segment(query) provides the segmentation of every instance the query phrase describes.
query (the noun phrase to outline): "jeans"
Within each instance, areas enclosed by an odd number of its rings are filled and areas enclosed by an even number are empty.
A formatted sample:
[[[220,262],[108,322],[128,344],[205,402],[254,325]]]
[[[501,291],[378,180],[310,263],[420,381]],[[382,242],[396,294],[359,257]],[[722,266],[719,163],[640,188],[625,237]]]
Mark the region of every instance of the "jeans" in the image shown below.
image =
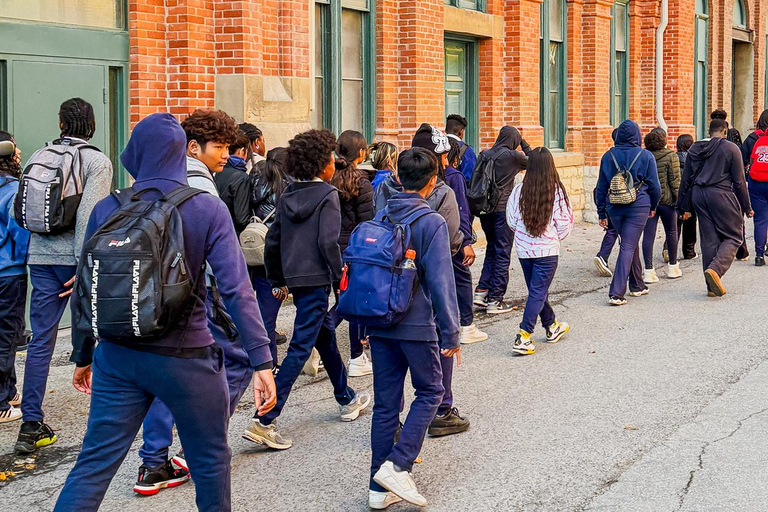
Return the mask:
[[[556,316],[548,300],[548,292],[556,272],[558,264],[558,256],[550,256],[541,258],[519,259],[528,291],[528,295],[522,321],[520,325],[521,330],[530,333],[534,331],[537,318],[541,318],[542,324],[546,329],[556,322]]]
[[[669,263],[673,265],[677,263],[678,253],[678,240],[677,225],[678,217],[675,207],[663,205],[658,205],[655,216],[647,220],[643,235],[642,249],[645,269],[654,269],[653,260],[653,253],[659,217],[660,217],[665,230],[666,241],[665,245],[669,254]]]
[[[743,243],[743,217],[740,206],[732,190],[715,187],[706,187],[694,186],[692,195],[693,203],[698,217],[700,234],[703,270],[712,269],[721,277],[726,273],[732,264],[737,252]]]
[[[649,197],[644,194],[638,196],[636,202],[630,205],[610,205],[607,212],[620,236],[620,248],[609,293],[611,297],[624,298],[626,291],[628,278],[630,278],[631,291],[638,291],[645,288],[642,279],[642,265],[639,255],[639,242],[650,212]]]
[[[32,287],[30,306],[30,322],[33,336],[27,350],[24,377],[24,397],[21,407],[24,421],[44,421],[42,405],[45,394],[51,361],[57,339],[58,325],[69,302],[69,297],[58,297],[65,289],[64,284],[76,275],[76,266],[50,265],[29,265],[30,278]]]
[[[758,257],[764,257],[766,248],[766,243],[768,243],[768,182],[764,181],[757,181],[750,178],[749,183],[749,191],[752,207],[754,211],[754,232],[756,255]]]
[[[373,379],[375,399],[371,424],[371,438],[372,458],[369,489],[382,492],[386,490],[373,481],[373,477],[384,462],[389,460],[399,467],[411,471],[414,461],[419,455],[428,427],[436,415],[443,393],[439,350],[437,341],[401,341],[385,338],[371,337],[370,343],[373,365]],[[398,442],[394,444],[394,438],[399,422],[399,414],[404,395],[404,385],[406,374],[410,370],[411,382],[415,390],[415,397],[405,421]]]
[[[17,345],[24,335],[25,323],[25,311],[27,288],[27,274],[14,276],[0,277],[0,325],[0,411],[6,410],[10,408],[9,400],[13,399],[17,392],[16,384],[15,357]]]
[[[168,405],[176,422],[190,472],[194,475],[197,509],[206,512],[231,511],[230,476],[231,453],[227,443],[228,413],[229,400],[221,350],[213,344],[204,358],[186,359],[136,351],[107,342],[97,344],[94,356],[91,402],[87,428],[79,456],[64,485],[54,510],[58,512],[86,512],[98,510],[111,481],[128,452],[146,414],[156,397]]]
[[[469,268],[463,262],[464,256],[462,251],[460,251],[452,257],[453,268],[459,309],[460,326],[468,326],[472,324],[474,319],[473,306],[472,274]]]
[[[347,405],[355,399],[355,391],[348,386],[346,369],[337,348],[334,323],[328,311],[328,301],[330,286],[295,288],[291,290],[296,310],[293,335],[286,354],[275,380],[277,392],[277,405],[262,417],[254,416],[266,425],[273,422],[280,414],[287,400],[293,385],[300,374],[304,365],[309,358],[312,348],[317,348],[334,390],[335,400],[341,405]]]
[[[276,324],[278,315],[282,302],[272,295],[272,285],[262,273],[257,269],[252,269],[251,276],[252,285],[257,296],[258,303],[265,329],[270,339],[270,349],[274,365],[278,365],[276,338]]]
[[[486,254],[477,290],[489,290],[488,301],[501,301],[506,293],[509,280],[509,270],[511,259],[511,253],[513,241],[513,232],[506,223],[506,212],[496,212],[478,216],[487,240]]]
[[[608,220],[608,225],[601,243],[601,246],[597,256],[601,257],[604,261],[608,262],[611,253],[615,244],[618,239],[618,234],[610,218]]]

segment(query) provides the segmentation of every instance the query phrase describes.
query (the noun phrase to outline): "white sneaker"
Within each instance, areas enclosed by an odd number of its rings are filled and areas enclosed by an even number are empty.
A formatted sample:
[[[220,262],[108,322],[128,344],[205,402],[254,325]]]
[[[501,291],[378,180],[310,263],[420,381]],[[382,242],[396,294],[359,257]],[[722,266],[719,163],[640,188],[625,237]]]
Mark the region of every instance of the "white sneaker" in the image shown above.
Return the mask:
[[[350,358],[348,365],[349,369],[348,373],[349,377],[360,377],[373,374],[372,363],[365,353],[364,351],[358,358]]]
[[[673,265],[671,264],[668,265],[668,272],[667,277],[670,279],[676,279],[682,277],[682,272],[680,268],[679,263]]]
[[[530,337],[530,333],[526,333],[526,337],[523,337],[523,331],[519,332],[516,337],[513,343],[512,351],[520,355],[533,355],[535,352],[535,341]]]
[[[353,401],[346,405],[340,405],[340,412],[341,420],[347,422],[353,421],[359,417],[361,411],[362,411],[370,405],[371,401],[371,395],[366,392],[357,392],[357,393]]]
[[[320,363],[321,361],[319,353],[315,348],[313,348],[309,358],[306,362],[303,367],[302,372],[306,375],[313,377],[317,376],[320,368]]]
[[[483,308],[487,307],[488,303],[488,297],[489,291],[475,291],[473,298],[473,305]]]
[[[482,331],[477,328],[476,324],[472,323],[471,325],[467,326],[462,326],[460,334],[460,344],[471,344],[484,341],[488,339],[488,334]]]
[[[556,320],[554,324],[546,328],[546,341],[549,343],[557,343],[570,331],[570,327],[568,323],[564,322],[558,322]]]
[[[639,297],[650,294],[649,293],[649,289],[645,287],[645,289],[638,291],[630,291],[629,294],[632,297]]]
[[[657,283],[659,282],[659,279],[656,274],[655,269],[645,269],[643,272],[643,279],[644,283],[648,284]]]
[[[627,304],[627,300],[625,298],[615,297],[611,296],[613,297],[609,297],[609,304],[612,306],[622,306]]]
[[[600,256],[595,256],[593,259],[594,264],[600,275],[604,277],[612,277],[613,273],[605,260]]]
[[[404,470],[398,471],[391,461],[385,461],[374,476],[374,482],[382,486],[395,494],[404,500],[414,505],[422,507],[427,506],[428,502],[418,491],[412,476],[409,472]]]
[[[383,510],[389,507],[391,505],[403,501],[402,498],[391,492],[384,492],[374,491],[369,489],[369,508],[377,510]]]
[[[17,391],[13,398],[9,399],[9,404],[16,407],[20,406],[22,401],[22,395],[18,392]]]
[[[4,423],[19,420],[23,417],[20,409],[10,405],[9,409],[0,412],[0,423]]]

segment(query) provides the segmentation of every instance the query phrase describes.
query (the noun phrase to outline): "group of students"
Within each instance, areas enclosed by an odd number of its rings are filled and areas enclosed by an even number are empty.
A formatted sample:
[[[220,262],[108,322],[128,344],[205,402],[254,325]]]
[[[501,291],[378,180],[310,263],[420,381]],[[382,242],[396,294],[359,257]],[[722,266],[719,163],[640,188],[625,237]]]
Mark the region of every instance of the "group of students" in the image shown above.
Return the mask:
[[[599,252],[593,260],[600,275],[613,278],[609,291],[609,304],[619,306],[626,304],[627,285],[631,298],[649,294],[648,284],[659,282],[654,265],[654,247],[659,217],[664,227],[665,241],[662,256],[668,264],[667,277],[673,280],[682,276],[678,261],[679,242],[682,237],[682,259],[696,259],[697,225],[699,230],[704,279],[709,297],[723,296],[727,292],[721,280],[735,259],[749,260],[745,231],[744,217],[754,218],[755,266],[764,266],[768,225],[768,109],[761,114],[755,129],[742,144],[739,131],[728,126],[726,111],[719,109],[712,113],[708,138],[695,142],[690,134],[679,135],[676,142],[677,153],[667,147],[667,134],[662,128],[653,128],[642,141],[640,129],[633,121],[626,121],[613,132],[614,146],[602,157],[598,182],[594,193],[600,222],[605,232]],[[609,268],[608,259],[617,239],[620,247],[614,271]]]
[[[228,422],[243,394],[252,386],[256,413],[243,438],[281,451],[293,444],[278,431],[276,422],[300,373],[316,374],[322,364],[333,388],[342,421],[354,421],[372,403],[371,394],[351,388],[348,378],[373,374],[375,399],[373,410],[369,505],[378,510],[402,500],[426,506],[410,474],[425,437],[466,432],[470,424],[453,404],[452,381],[454,361],[462,346],[489,338],[473,322],[475,307],[494,315],[512,310],[504,301],[513,240],[530,294],[512,351],[526,356],[536,352],[532,335],[539,316],[549,343],[558,342],[570,328],[557,320],[547,295],[557,267],[560,243],[573,229],[573,212],[549,150],[529,147],[514,127],[504,126],[492,148],[477,155],[462,139],[468,122],[461,116],[449,115],[444,132],[426,123],[417,128],[410,148],[401,152],[387,141],[368,145],[361,133],[346,130],[337,138],[327,130],[310,130],[295,136],[286,147],[267,151],[263,134],[252,124],[239,124],[223,111],[197,110],[180,123],[171,114],[153,114],[137,124],[119,160],[134,180],[130,188],[111,192],[113,170],[109,158],[88,143],[97,128],[92,106],[78,97],[63,103],[59,113],[61,137],[35,153],[22,172],[21,155],[11,135],[0,131],[0,302],[6,306],[0,329],[0,423],[23,419],[15,449],[26,454],[56,442],[56,432],[44,422],[42,403],[59,322],[71,299],[73,387],[91,396],[88,426],[78,458],[59,496],[55,510],[95,510],[143,424],[142,462],[134,491],[147,496],[194,479],[199,510],[230,510],[230,452],[227,441]],[[393,324],[373,326],[349,322],[351,358],[345,366],[337,346],[336,329],[342,320],[338,307],[346,276],[345,249],[357,230],[370,221],[409,225],[409,260],[418,272],[409,308]],[[491,201],[479,216],[488,244],[480,283],[473,289],[470,267],[475,261],[473,219],[468,203],[468,188],[482,164],[496,174]],[[46,210],[66,212],[57,232],[34,216],[36,196],[35,177],[52,169],[74,185],[61,193],[64,205],[45,203]],[[147,240],[148,221],[167,224],[165,245],[179,251],[165,269],[149,268],[155,253],[135,245]],[[32,286],[30,323],[34,334],[27,350],[22,398],[15,385],[14,354],[24,330],[27,268]],[[296,308],[293,332],[285,357],[278,365],[276,324],[279,308],[290,295]],[[170,276],[189,291],[177,322],[160,312],[173,292],[147,292]],[[256,223],[266,227],[262,265],[247,265],[240,242]],[[417,392],[404,422],[400,422],[407,371]],[[174,423],[183,449],[170,457]],[[149,240],[153,252],[168,250]],[[151,338],[140,331],[153,328]],[[514,180],[524,170],[525,180]]]

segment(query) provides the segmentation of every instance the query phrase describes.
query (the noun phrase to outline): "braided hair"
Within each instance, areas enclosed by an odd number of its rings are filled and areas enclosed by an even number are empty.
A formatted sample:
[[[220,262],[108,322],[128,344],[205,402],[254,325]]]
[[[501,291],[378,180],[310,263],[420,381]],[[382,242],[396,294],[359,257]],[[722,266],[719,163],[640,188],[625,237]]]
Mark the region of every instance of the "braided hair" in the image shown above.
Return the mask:
[[[96,129],[95,114],[91,104],[80,98],[72,98],[62,103],[59,112],[59,117],[61,128],[61,137],[74,137],[88,140],[93,137]]]
[[[0,176],[10,176],[16,178],[20,177],[21,167],[15,152],[6,156],[0,156]],[[7,132],[0,130],[0,141],[9,141],[14,142],[13,136]]]

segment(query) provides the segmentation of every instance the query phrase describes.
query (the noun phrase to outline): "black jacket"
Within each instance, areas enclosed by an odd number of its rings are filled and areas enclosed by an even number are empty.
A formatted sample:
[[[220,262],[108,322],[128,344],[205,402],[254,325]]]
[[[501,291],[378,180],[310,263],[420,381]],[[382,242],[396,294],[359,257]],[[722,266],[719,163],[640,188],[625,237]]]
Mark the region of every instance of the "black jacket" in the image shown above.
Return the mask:
[[[286,286],[290,288],[327,286],[339,282],[341,278],[342,262],[338,242],[341,225],[338,193],[335,187],[323,182],[313,181],[311,182],[295,182],[288,186],[279,199],[274,222],[268,232],[265,244],[265,262],[267,277],[274,287]]]
[[[220,198],[224,202],[228,209],[233,221],[236,233],[239,235],[247,226],[252,216],[250,203],[251,195],[251,190],[248,176],[246,172],[245,162],[241,159],[230,158],[227,164],[221,172],[214,174],[214,182]]]
[[[514,186],[516,174],[527,168],[527,156],[532,150],[516,128],[511,126],[504,126],[501,130],[494,145],[489,149],[482,152],[478,160],[484,155],[488,158],[497,157],[494,163],[494,173],[497,186],[499,190],[499,200],[494,209],[494,213],[505,212],[508,200]],[[524,152],[516,151],[519,145]]]
[[[255,216],[262,220],[268,219],[264,223],[270,227],[274,221],[275,216],[272,212],[276,210],[279,199],[275,191],[266,179],[258,175],[251,174],[250,178],[251,188],[251,210]],[[291,183],[291,179],[284,182],[284,187]]]
[[[340,197],[341,229],[338,242],[342,252],[346,249],[351,234],[355,227],[362,222],[370,220],[374,218],[373,195],[373,189],[370,181],[366,177],[361,177],[359,181],[358,195],[347,200]]]

